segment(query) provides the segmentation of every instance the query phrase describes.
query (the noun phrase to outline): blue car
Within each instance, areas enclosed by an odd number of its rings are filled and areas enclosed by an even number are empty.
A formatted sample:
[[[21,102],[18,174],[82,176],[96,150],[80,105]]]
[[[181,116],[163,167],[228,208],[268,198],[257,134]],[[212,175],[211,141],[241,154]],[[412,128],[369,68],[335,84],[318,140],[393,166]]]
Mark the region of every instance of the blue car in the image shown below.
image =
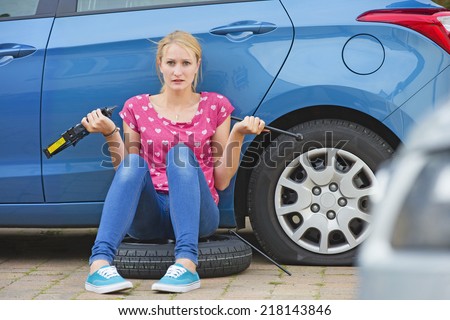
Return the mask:
[[[104,200],[114,173],[103,137],[91,134],[76,145],[47,159],[43,150],[95,108],[118,105],[112,117],[117,125],[123,124],[117,112],[129,96],[160,91],[160,83],[155,71],[154,56],[158,39],[177,29],[192,32],[200,41],[204,50],[202,77],[198,90],[220,92],[229,98],[236,109],[233,115],[240,118],[250,114],[260,117],[270,126],[302,135],[301,140],[278,131],[247,137],[243,150],[241,166],[229,188],[220,193],[221,228],[243,228],[248,217],[261,247],[276,260],[287,264],[340,265],[352,263],[360,245],[371,233],[370,197],[378,183],[374,174],[381,163],[391,157],[411,129],[424,116],[450,98],[450,11],[431,1],[419,0],[322,1],[312,0],[225,0],[181,1],[135,0],[123,1],[101,0],[23,0],[0,2],[0,227],[94,227],[98,225]]]

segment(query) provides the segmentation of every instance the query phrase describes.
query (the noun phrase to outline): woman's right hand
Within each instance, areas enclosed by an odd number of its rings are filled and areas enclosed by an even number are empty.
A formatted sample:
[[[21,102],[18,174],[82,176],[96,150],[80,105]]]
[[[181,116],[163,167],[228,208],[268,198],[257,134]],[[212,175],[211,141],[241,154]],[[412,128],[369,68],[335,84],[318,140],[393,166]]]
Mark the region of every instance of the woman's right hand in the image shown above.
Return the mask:
[[[85,127],[88,132],[93,133],[97,132],[102,134],[107,135],[114,131],[116,127],[115,123],[109,118],[102,114],[101,109],[96,109],[91,112],[85,117],[81,120],[81,124]]]
[[[263,131],[269,131],[264,129],[265,125],[264,121],[258,117],[250,116],[246,116],[242,121],[238,122],[234,125],[232,130],[234,130],[239,133],[243,135],[250,134],[254,134],[258,135],[259,134]]]

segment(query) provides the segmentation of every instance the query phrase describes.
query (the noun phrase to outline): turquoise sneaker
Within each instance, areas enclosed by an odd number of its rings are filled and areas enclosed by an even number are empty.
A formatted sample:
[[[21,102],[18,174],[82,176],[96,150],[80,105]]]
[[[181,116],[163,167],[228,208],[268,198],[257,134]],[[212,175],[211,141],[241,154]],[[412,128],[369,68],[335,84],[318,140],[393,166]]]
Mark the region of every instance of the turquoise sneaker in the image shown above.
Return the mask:
[[[200,288],[200,279],[197,272],[193,273],[186,269],[182,265],[177,263],[169,267],[165,275],[157,282],[152,285],[152,290],[169,292],[182,293],[186,292]]]
[[[114,266],[104,266],[92,274],[88,275],[85,284],[85,290],[101,294],[114,292],[126,289],[132,288],[133,286],[131,282],[126,280],[120,276]]]

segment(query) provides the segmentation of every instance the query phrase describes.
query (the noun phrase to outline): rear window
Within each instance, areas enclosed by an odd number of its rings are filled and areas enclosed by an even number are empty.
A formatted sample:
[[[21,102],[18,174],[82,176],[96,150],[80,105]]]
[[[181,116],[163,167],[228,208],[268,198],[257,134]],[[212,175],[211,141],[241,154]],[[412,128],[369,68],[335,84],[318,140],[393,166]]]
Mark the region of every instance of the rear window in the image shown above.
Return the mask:
[[[39,0],[0,0],[0,18],[11,18],[18,17],[31,16],[36,15],[39,2]]]
[[[216,0],[198,1],[200,0],[129,0],[125,1],[121,0],[78,0],[77,8],[77,12],[82,12],[104,10],[125,9],[129,9],[141,7],[156,6],[166,6],[188,4],[186,5],[197,3],[216,2],[220,2]]]

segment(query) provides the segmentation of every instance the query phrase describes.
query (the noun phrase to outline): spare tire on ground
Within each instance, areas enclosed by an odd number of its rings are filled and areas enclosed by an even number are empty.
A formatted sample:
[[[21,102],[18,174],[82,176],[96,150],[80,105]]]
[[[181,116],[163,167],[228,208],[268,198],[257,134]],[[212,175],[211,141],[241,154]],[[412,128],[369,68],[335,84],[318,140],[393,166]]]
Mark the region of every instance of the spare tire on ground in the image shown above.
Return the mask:
[[[137,242],[127,237],[120,245],[116,256],[113,263],[121,275],[126,278],[151,279],[159,279],[164,275],[170,265],[174,264],[174,243],[155,243]],[[199,253],[197,271],[201,278],[218,277],[227,276],[241,272],[249,267],[252,259],[252,252],[251,247],[233,235],[217,234],[199,241]]]

